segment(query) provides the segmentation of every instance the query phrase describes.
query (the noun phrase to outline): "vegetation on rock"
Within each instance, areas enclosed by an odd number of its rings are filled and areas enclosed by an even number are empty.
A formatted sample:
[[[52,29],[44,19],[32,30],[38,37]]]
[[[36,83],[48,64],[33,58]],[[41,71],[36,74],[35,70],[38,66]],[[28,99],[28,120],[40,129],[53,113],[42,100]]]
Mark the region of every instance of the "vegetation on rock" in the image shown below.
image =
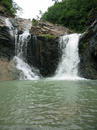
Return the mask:
[[[15,16],[15,15],[18,9],[19,11],[20,7],[12,0],[0,0],[0,6],[1,4],[4,8],[5,6],[5,11],[7,11],[7,13],[13,16]]]
[[[60,2],[54,2],[56,3],[52,6],[48,8],[48,9],[43,15],[41,19],[48,21],[55,24],[60,24],[65,26],[72,30],[79,32],[82,32],[86,30],[84,29],[86,29],[88,25],[88,21],[91,21],[93,18],[94,20],[96,16],[97,18],[97,0],[63,0]],[[95,15],[94,17],[94,13],[95,11]],[[91,20],[89,19],[91,18]]]
[[[48,34],[39,34],[40,37],[44,37],[48,42],[48,40],[52,40],[56,39],[56,36]]]

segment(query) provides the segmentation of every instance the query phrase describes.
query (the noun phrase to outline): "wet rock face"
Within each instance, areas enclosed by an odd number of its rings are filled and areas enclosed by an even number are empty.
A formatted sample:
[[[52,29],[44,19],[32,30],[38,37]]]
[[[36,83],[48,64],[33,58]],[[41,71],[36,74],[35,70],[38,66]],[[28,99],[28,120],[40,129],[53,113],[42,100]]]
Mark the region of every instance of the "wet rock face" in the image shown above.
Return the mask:
[[[83,77],[90,79],[97,79],[97,18],[92,25],[87,29],[85,33],[81,36],[79,44],[79,52],[80,58],[79,71],[80,73],[79,74]]]
[[[8,59],[8,60],[12,59],[12,58],[15,54],[15,47],[14,42],[14,38],[10,35],[8,27],[6,27],[5,21],[6,17],[4,17],[0,16],[0,57],[3,57]]]
[[[39,68],[40,72],[41,75],[42,73],[42,76],[47,76],[45,77],[53,75],[56,69],[59,59],[59,53],[58,42],[58,38],[56,37],[52,37],[52,36],[48,38],[49,37],[45,35],[43,36],[37,36],[37,37],[32,35],[31,38],[30,42],[28,43],[27,56],[27,60],[29,64],[34,66],[35,67]]]

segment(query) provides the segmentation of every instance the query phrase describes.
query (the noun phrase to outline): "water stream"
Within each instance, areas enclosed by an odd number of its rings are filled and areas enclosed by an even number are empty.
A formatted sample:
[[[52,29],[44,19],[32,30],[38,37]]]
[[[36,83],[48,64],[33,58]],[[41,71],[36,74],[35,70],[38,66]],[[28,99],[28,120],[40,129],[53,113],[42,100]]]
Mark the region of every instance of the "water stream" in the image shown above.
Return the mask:
[[[57,70],[56,70],[54,78],[56,79],[71,80],[81,79],[78,75],[78,64],[80,60],[79,58],[78,49],[78,45],[80,34],[69,34],[71,35],[67,35],[60,37],[60,38],[59,42],[60,48],[62,51],[62,56],[59,63]]]
[[[36,80],[38,81],[32,80],[34,81],[10,81],[0,82],[0,130],[97,130],[97,81],[78,80],[74,81],[70,81],[62,80],[63,81],[56,80],[52,81],[42,80]]]
[[[58,66],[54,76],[53,75],[53,79],[73,80],[77,80],[81,79],[78,75],[78,64],[80,60],[79,58],[78,49],[78,45],[80,34],[71,34],[69,35],[61,36],[59,42],[60,48],[62,51],[62,56],[61,58]],[[21,34],[18,37],[18,30],[15,29],[15,47],[16,57],[15,55],[14,60],[16,63],[16,68],[21,71],[20,75],[20,79],[25,80],[30,80],[37,79],[39,78],[36,72],[37,72],[34,67],[30,67],[26,62],[27,48],[27,44],[30,38],[29,30],[31,27],[31,25],[27,26],[26,25],[25,31]],[[6,25],[9,27],[11,35],[12,35],[13,31],[13,27],[9,19],[6,20]]]
[[[22,34],[18,35],[18,30],[15,28],[13,26],[9,19],[7,17],[6,22],[6,26],[8,26],[10,34],[15,37],[15,57],[13,59],[14,63],[15,61],[16,67],[20,72],[20,74],[19,79],[22,80],[35,80],[39,79],[39,76],[37,75],[37,71],[32,65],[31,67],[27,64],[26,60],[27,52],[27,44],[30,38],[30,35],[29,30],[31,27],[31,22],[30,25],[27,25],[24,32]]]

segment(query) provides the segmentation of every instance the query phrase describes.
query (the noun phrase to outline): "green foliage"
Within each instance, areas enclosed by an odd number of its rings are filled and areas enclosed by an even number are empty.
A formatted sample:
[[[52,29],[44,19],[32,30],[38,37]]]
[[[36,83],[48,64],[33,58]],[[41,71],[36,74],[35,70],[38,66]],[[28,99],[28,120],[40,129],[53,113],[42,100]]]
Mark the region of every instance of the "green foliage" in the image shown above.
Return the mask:
[[[14,16],[16,13],[18,9],[19,11],[19,6],[14,2],[12,1],[14,0],[0,0],[0,5],[4,6],[6,8],[8,13]]]
[[[12,7],[12,0],[1,0],[0,3],[1,4],[5,7],[10,10]]]
[[[49,8],[48,8],[47,12],[44,13],[41,19],[51,22],[55,24],[60,24],[65,26],[72,30],[79,32],[83,32],[87,27],[87,21],[89,20],[89,16],[91,15],[92,10],[96,9],[96,13],[97,11],[97,0],[63,0],[60,2],[55,2],[55,4]]]
[[[44,37],[47,41],[50,40],[57,38],[53,35],[47,34],[39,34],[39,36]]]
[[[33,26],[37,26],[38,25],[38,21],[36,19],[32,19],[32,24]]]

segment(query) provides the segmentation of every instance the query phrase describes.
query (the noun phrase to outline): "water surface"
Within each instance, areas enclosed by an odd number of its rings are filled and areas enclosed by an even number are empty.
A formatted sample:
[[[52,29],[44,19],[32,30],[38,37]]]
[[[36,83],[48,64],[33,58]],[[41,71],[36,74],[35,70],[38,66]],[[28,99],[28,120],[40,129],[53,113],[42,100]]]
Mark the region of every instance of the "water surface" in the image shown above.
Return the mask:
[[[59,129],[66,130],[96,130],[97,128],[97,81],[79,80],[81,81],[57,81],[40,80],[36,81],[10,81],[0,82],[0,130],[33,130],[39,130],[37,129],[48,130],[48,129],[55,130]]]

